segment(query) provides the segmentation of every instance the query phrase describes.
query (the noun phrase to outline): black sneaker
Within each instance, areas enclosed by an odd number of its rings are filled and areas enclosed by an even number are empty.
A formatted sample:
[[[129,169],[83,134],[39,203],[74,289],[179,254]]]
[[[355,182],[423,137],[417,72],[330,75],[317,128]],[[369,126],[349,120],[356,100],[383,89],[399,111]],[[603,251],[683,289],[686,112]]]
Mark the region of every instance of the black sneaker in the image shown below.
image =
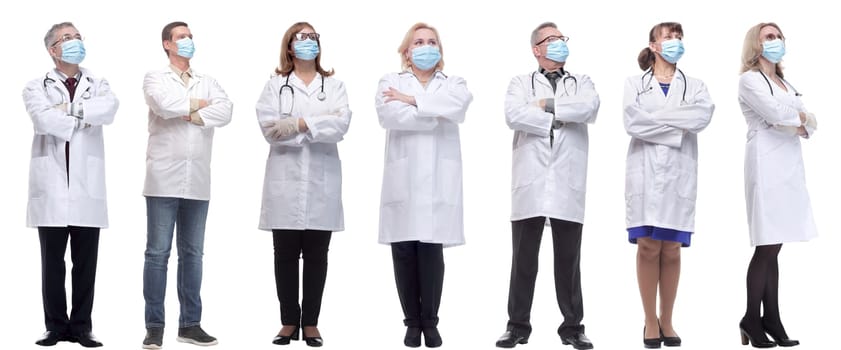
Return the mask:
[[[218,343],[215,337],[208,335],[199,325],[189,327],[179,328],[178,334],[177,341],[202,346],[208,346],[215,345]]]
[[[143,342],[142,349],[161,349],[162,346],[164,327],[154,327],[152,328],[147,328],[147,332]]]

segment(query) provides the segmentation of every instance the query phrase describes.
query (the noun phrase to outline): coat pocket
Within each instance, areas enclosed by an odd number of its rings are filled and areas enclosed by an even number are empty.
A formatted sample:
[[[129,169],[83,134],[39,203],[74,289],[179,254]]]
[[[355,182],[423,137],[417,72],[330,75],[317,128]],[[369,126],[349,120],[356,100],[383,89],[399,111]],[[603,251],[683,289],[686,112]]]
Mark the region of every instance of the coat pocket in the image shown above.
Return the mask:
[[[29,189],[29,197],[33,199],[46,197],[57,185],[67,186],[66,173],[63,169],[60,170],[53,164],[50,156],[32,158],[30,162]]]
[[[680,170],[677,175],[676,184],[676,193],[682,198],[694,201],[697,196],[697,165],[695,160],[682,154],[679,158],[681,163],[680,166]]]
[[[87,156],[87,166],[86,170],[87,174],[86,178],[88,194],[91,198],[98,199],[106,199],[105,165],[103,159],[93,156]]]
[[[587,167],[587,154],[579,149],[571,148],[568,167],[569,173],[569,187],[575,190],[582,192],[586,191]]]
[[[544,171],[538,163],[539,161],[539,156],[535,148],[529,143],[520,146],[513,151],[512,160],[512,183],[511,188],[514,190],[530,185],[540,176],[545,175]]]
[[[382,204],[402,202],[408,199],[410,182],[409,179],[410,175],[408,169],[409,160],[407,156],[406,158],[399,159],[386,163],[383,176],[383,183],[381,193],[381,200]]]
[[[460,161],[448,159],[441,159],[439,171],[437,175],[439,183],[439,193],[445,204],[456,205],[460,203],[462,199],[462,165]]]

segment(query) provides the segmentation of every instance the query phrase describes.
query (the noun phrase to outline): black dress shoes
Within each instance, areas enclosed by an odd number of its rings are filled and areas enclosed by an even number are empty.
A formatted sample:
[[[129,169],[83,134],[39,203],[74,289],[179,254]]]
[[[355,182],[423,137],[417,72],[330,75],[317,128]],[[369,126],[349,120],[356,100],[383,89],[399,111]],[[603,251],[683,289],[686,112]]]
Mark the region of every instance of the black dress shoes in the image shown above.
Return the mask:
[[[561,337],[562,343],[565,345],[572,345],[574,349],[580,350],[593,349],[593,343],[588,339],[584,333],[575,333],[575,334],[563,337]]]
[[[56,345],[60,341],[70,341],[69,337],[65,334],[54,331],[47,331],[34,343],[41,346],[52,346]]]
[[[308,347],[319,347],[323,346],[323,338],[320,336],[310,337],[306,335],[306,331],[303,331],[303,339]]]
[[[528,344],[528,336],[521,335],[509,330],[504,333],[496,342],[496,347],[505,348],[513,348],[519,344]]]
[[[421,329],[417,327],[408,327],[404,339],[404,345],[408,347],[417,348],[415,347],[420,347],[421,343]]]
[[[660,327],[660,339],[662,340],[662,344],[667,347],[676,347],[681,346],[682,342],[681,338],[679,336],[669,337],[665,336],[663,332],[662,327]],[[658,322],[659,324],[659,319]]]
[[[423,334],[425,346],[431,348],[436,348],[442,346],[442,339],[440,334],[436,327],[427,327],[422,329]]]
[[[292,340],[299,340],[300,332],[301,328],[297,325],[293,332],[289,335],[282,335],[279,333],[273,338],[272,343],[276,345],[289,345]]]
[[[97,340],[93,334],[89,332],[84,332],[71,336],[72,340],[71,341],[79,343],[81,346],[90,348],[95,347],[101,347],[103,344]]]

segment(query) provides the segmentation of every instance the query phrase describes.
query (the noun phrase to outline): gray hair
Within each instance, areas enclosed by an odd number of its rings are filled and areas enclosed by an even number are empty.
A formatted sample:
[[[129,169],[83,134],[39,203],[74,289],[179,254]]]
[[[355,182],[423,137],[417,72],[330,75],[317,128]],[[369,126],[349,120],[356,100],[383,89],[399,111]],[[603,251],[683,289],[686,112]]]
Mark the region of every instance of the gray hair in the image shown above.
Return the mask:
[[[49,49],[50,45],[55,39],[56,32],[62,29],[67,27],[71,27],[76,28],[71,22],[61,22],[63,23],[54,24],[46,34],[44,38],[45,47]]]
[[[541,24],[535,29],[534,29],[531,35],[531,46],[535,46],[540,39],[538,35],[541,30],[549,27],[557,29],[557,27],[555,23],[551,22],[545,22]]]

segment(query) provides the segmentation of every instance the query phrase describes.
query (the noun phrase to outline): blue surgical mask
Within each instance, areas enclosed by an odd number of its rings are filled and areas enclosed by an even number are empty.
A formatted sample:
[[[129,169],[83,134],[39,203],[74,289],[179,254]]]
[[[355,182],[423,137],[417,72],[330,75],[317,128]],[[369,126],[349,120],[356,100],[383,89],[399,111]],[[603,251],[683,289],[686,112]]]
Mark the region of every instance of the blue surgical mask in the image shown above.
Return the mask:
[[[678,39],[671,39],[662,42],[660,55],[663,59],[672,64],[676,64],[680,58],[681,58],[685,51],[682,40]]]
[[[311,39],[307,38],[308,39],[296,41],[293,45],[294,52],[296,58],[307,61],[315,59],[319,53],[319,47],[317,42]]]
[[[74,39],[73,40],[65,41],[61,46],[62,53],[60,59],[65,62],[71,64],[79,64],[84,60],[86,53],[82,40]]]
[[[440,50],[439,47],[430,45],[423,45],[425,46],[418,47],[412,50],[412,59],[413,65],[419,69],[424,71],[429,70],[433,68],[437,65],[441,58]]]
[[[177,47],[177,55],[189,59],[193,57],[195,50],[194,42],[188,36],[184,38],[180,39],[175,42]]]
[[[556,62],[565,62],[569,54],[569,50],[567,44],[562,40],[556,40],[548,44],[547,49],[546,58]]]
[[[762,56],[766,58],[770,62],[775,64],[780,62],[782,58],[785,54],[785,45],[783,41],[779,39],[768,41],[763,42],[763,49]]]

